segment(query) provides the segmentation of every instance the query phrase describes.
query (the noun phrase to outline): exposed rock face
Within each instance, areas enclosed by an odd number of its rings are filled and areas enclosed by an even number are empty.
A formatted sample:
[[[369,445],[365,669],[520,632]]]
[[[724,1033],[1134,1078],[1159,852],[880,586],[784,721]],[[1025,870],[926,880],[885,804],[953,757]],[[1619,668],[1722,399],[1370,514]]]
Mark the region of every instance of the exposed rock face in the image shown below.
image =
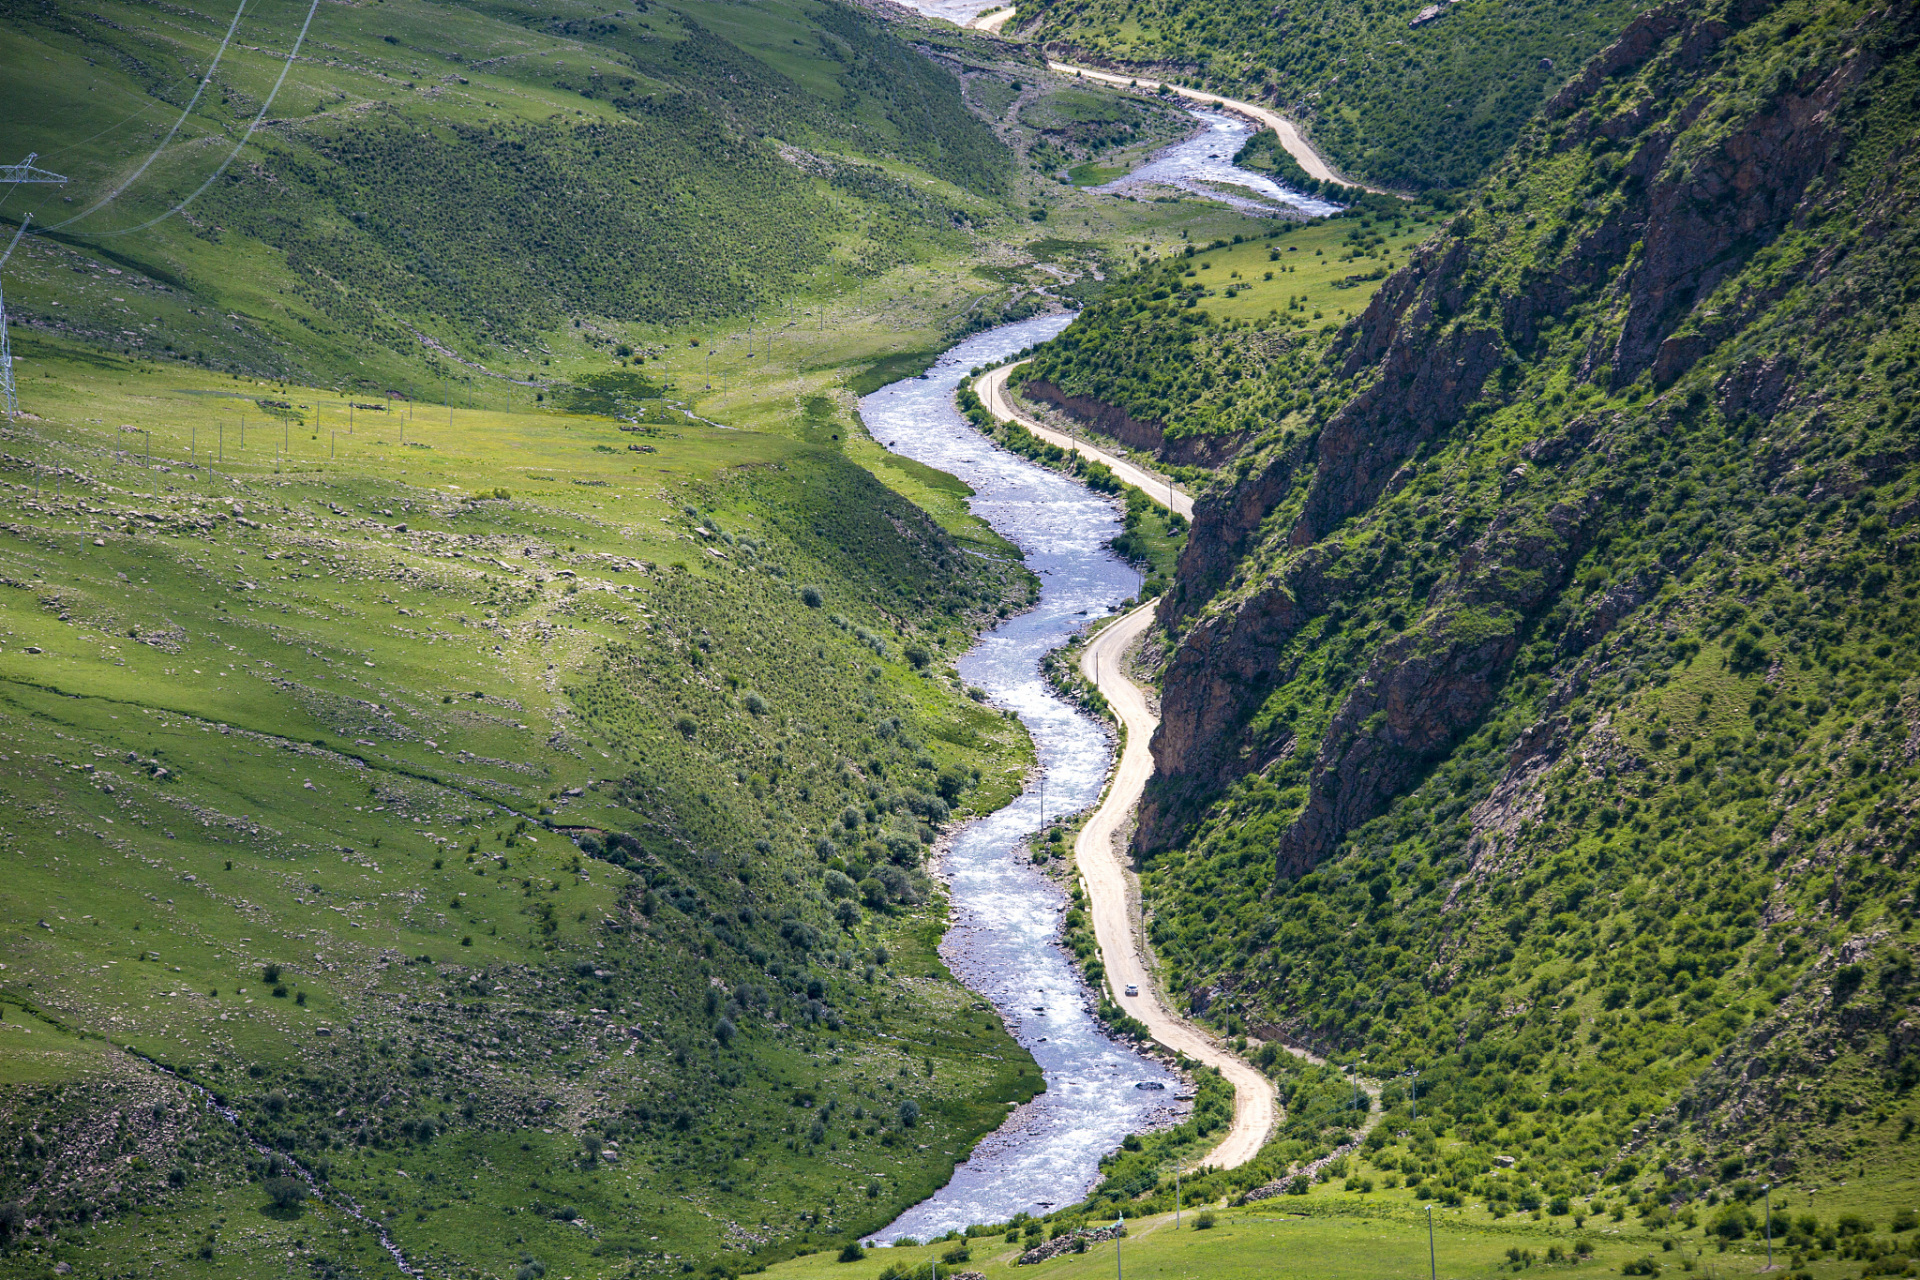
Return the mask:
[[[1362,678],[1353,685],[1321,742],[1304,811],[1285,833],[1276,852],[1276,867],[1282,875],[1301,875],[1325,857],[1348,827],[1375,815],[1487,708],[1496,693],[1498,679],[1517,651],[1521,626],[1543,602],[1559,591],[1580,552],[1593,503],[1555,505],[1540,528],[1517,513],[1503,513],[1489,533],[1467,550],[1453,579],[1437,588],[1424,623],[1381,646]]]
[[[1048,380],[1035,378],[1022,385],[1022,394],[1034,400],[1053,405],[1097,431],[1133,449],[1149,451],[1161,460],[1176,465],[1217,466],[1232,456],[1242,442],[1238,437],[1225,435],[1191,435],[1168,438],[1162,423],[1134,418],[1126,409],[1089,397],[1068,395]]]
[[[1656,389],[1671,382],[1795,286],[1831,268],[1817,260],[1728,298],[1722,288],[1787,227],[1809,217],[1821,183],[1845,158],[1838,106],[1874,71],[1875,57],[1851,57],[1806,85],[1786,75],[1701,144],[1700,102],[1683,89],[1687,76],[1705,73],[1728,38],[1767,9],[1756,0],[1717,18],[1671,3],[1643,14],[1549,105],[1544,155],[1586,146],[1607,189],[1565,207],[1565,221],[1518,270],[1500,270],[1514,231],[1459,218],[1388,281],[1336,340],[1340,370],[1357,388],[1308,441],[1272,445],[1240,464],[1238,481],[1203,495],[1161,624],[1180,636],[1165,674],[1162,723],[1152,745],[1159,775],[1144,804],[1136,842],[1146,852],[1174,841],[1214,794],[1296,748],[1290,725],[1258,715],[1272,693],[1297,675],[1289,644],[1368,582],[1342,541],[1353,522],[1410,481],[1429,443],[1453,438],[1500,405],[1506,377],[1582,304],[1607,316],[1589,327],[1578,376],[1617,389],[1650,372]],[[1606,494],[1554,494],[1566,465],[1606,446],[1611,419],[1579,414],[1508,457],[1500,510],[1483,526],[1455,518],[1433,538],[1454,566],[1433,583],[1418,618],[1371,641],[1315,751],[1309,796],[1274,848],[1276,870],[1298,876],[1331,853],[1345,832],[1379,813],[1486,712],[1537,613],[1566,585]],[[1767,414],[1796,397],[1792,362],[1757,353],[1720,382],[1716,398],[1726,411]],[[1559,636],[1562,654],[1583,652],[1659,589],[1659,573],[1613,585]],[[1671,101],[1614,100],[1609,78],[1651,61],[1675,84]]]

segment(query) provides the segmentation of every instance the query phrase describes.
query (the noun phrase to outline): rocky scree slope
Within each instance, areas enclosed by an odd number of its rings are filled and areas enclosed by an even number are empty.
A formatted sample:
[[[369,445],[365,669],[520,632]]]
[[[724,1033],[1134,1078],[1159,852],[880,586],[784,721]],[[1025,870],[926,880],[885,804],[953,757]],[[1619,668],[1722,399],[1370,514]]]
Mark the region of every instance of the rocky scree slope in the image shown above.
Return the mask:
[[[1456,1194],[1487,1194],[1491,1153],[1533,1140],[1520,1184],[1557,1197],[1684,1200],[1745,1171],[1805,1175],[1852,1151],[1884,1152],[1919,1069],[1911,962],[1916,722],[1916,446],[1909,405],[1920,371],[1915,220],[1916,18],[1910,7],[1742,3],[1650,9],[1553,98],[1460,214],[1383,287],[1323,356],[1324,394],[1278,419],[1205,496],[1160,621],[1171,635],[1153,787],[1137,835],[1153,941],[1199,1012],[1232,995],[1232,1023],[1360,1055],[1380,1074],[1425,1067],[1405,1168]],[[1450,1128],[1467,1154],[1444,1166],[1420,1142]]]

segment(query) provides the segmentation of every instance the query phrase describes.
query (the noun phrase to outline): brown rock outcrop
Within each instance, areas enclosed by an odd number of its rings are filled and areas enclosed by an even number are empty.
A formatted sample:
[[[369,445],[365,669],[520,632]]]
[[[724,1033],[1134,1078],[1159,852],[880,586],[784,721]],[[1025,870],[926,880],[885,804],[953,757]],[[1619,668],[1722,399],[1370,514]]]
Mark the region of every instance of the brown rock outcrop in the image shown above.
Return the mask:
[[[1644,13],[1549,106],[1548,148],[1592,147],[1596,194],[1564,206],[1547,253],[1508,273],[1486,237],[1514,232],[1462,216],[1394,275],[1338,337],[1340,372],[1359,387],[1307,442],[1272,447],[1240,464],[1238,482],[1203,495],[1161,625],[1186,632],[1169,659],[1154,753],[1159,775],[1144,805],[1137,840],[1144,851],[1169,843],[1214,793],[1291,748],[1291,729],[1254,718],[1270,693],[1294,675],[1281,653],[1349,588],[1337,569],[1337,532],[1406,481],[1427,443],[1469,427],[1481,404],[1498,400],[1507,362],[1526,357],[1580,303],[1612,311],[1576,364],[1582,377],[1619,387],[1650,371],[1659,386],[1673,380],[1794,285],[1829,268],[1819,260],[1732,300],[1714,292],[1793,221],[1810,217],[1811,194],[1844,157],[1837,107],[1874,71],[1874,56],[1849,57],[1814,84],[1781,79],[1747,118],[1725,122],[1709,146],[1676,158],[1681,138],[1694,148],[1703,104],[1676,89],[1664,115],[1653,100],[1600,97],[1611,78],[1658,60],[1661,76],[1703,75],[1731,34],[1767,8],[1758,0],[1716,17],[1674,2]],[[1547,507],[1536,474],[1564,486],[1573,463],[1606,446],[1611,418],[1578,415],[1503,464],[1504,512],[1480,535],[1454,521],[1436,537],[1443,555],[1451,539],[1459,561],[1429,592],[1421,618],[1372,642],[1317,749],[1307,803],[1274,850],[1281,874],[1298,875],[1326,856],[1349,828],[1379,813],[1487,710],[1532,616],[1564,587],[1601,496],[1576,494]],[[1722,382],[1717,394],[1726,408],[1764,413],[1795,396],[1792,365],[1760,354]],[[1566,653],[1590,646],[1657,589],[1659,575],[1611,587],[1561,639]],[[1260,576],[1219,598],[1257,551]]]
[[[1190,435],[1167,438],[1163,423],[1134,417],[1125,409],[1093,398],[1068,394],[1048,380],[1037,378],[1025,382],[1020,390],[1023,396],[1057,407],[1085,425],[1133,449],[1150,451],[1160,460],[1171,464],[1216,467],[1233,455],[1243,441],[1236,435]]]

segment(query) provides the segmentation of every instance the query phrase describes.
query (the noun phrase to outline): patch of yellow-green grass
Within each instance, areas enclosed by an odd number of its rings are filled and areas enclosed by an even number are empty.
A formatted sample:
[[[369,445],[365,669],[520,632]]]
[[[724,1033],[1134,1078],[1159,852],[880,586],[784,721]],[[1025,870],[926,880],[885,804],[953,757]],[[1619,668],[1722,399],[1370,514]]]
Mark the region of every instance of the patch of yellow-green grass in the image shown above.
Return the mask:
[[[1235,319],[1271,324],[1276,318],[1306,327],[1337,321],[1362,310],[1387,274],[1405,264],[1408,251],[1431,235],[1432,226],[1408,217],[1397,224],[1387,219],[1375,223],[1383,242],[1362,249],[1347,237],[1357,224],[1349,217],[1306,224],[1272,239],[1262,239],[1196,254],[1186,265],[1213,295],[1198,304],[1216,319]],[[1237,296],[1225,296],[1230,287]]]
[[[30,1006],[17,1002],[21,994],[7,983],[10,972],[0,972],[0,1086],[47,1084],[87,1075],[98,1069],[108,1045],[96,1037],[77,1035],[69,1028],[36,1013]]]
[[[1590,1224],[1586,1230],[1529,1221],[1510,1223],[1470,1222],[1464,1212],[1435,1208],[1430,1257],[1427,1215],[1410,1204],[1375,1204],[1335,1193],[1302,1202],[1289,1197],[1240,1208],[1188,1208],[1177,1226],[1171,1212],[1131,1222],[1124,1241],[1091,1243],[1086,1250],[1015,1269],[1021,1251],[1045,1236],[1010,1245],[999,1235],[967,1241],[970,1258],[942,1264],[943,1274],[965,1269],[1046,1280],[1089,1280],[1121,1274],[1134,1280],[1228,1280],[1282,1275],[1324,1280],[1423,1280],[1430,1275],[1461,1280],[1522,1272],[1577,1275],[1617,1274],[1624,1263],[1650,1255],[1674,1271],[1701,1256],[1663,1251],[1660,1242],[1631,1229]],[[779,1264],[765,1273],[775,1280],[875,1280],[891,1266],[919,1267],[952,1253],[954,1242],[871,1251],[859,1262],[843,1263],[824,1253]],[[1722,1271],[1752,1271],[1759,1265],[1751,1250],[1723,1255],[1707,1251]],[[1575,1261],[1582,1243],[1591,1251],[1586,1261]],[[1104,1217],[1088,1226],[1108,1225]]]

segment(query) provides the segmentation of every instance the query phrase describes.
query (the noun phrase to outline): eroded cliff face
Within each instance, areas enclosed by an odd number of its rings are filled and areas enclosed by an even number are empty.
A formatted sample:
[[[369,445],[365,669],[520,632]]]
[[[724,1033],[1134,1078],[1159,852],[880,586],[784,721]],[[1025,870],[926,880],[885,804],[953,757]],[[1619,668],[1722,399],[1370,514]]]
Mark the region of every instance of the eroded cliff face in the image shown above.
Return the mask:
[[[1516,427],[1515,407],[1531,363],[1573,352],[1556,396],[1644,387],[1644,415],[1676,414],[1684,405],[1658,395],[1711,353],[1760,339],[1769,310],[1792,289],[1820,280],[1845,254],[1776,253],[1780,235],[1826,216],[1850,148],[1844,109],[1912,29],[1913,16],[1878,16],[1878,33],[1841,59],[1730,76],[1728,63],[1759,56],[1741,33],[1770,7],[1747,0],[1713,12],[1675,3],[1646,12],[1559,94],[1475,206],[1417,252],[1340,336],[1332,358],[1351,392],[1306,438],[1272,442],[1197,502],[1192,535],[1159,621],[1177,637],[1164,678],[1162,725],[1152,744],[1158,772],[1136,838],[1144,852],[1178,840],[1214,796],[1295,751],[1313,752],[1304,797],[1273,847],[1275,871],[1296,877],[1329,856],[1347,831],[1377,815],[1481,719],[1531,635],[1628,485],[1568,473],[1605,439],[1629,435],[1603,414]],[[1756,352],[1717,388],[1726,411],[1766,415],[1796,396],[1794,365]],[[1394,579],[1395,560],[1410,553],[1421,565],[1399,580],[1407,604],[1356,637],[1342,619]],[[1305,671],[1338,691],[1328,715],[1307,727],[1274,705]],[[1499,495],[1449,499],[1429,460],[1451,450],[1450,468],[1498,470]],[[1657,566],[1615,603],[1622,616],[1676,566]],[[1592,642],[1562,631],[1558,647]]]
[[[1031,399],[1055,406],[1083,424],[1133,449],[1152,452],[1158,460],[1176,465],[1217,466],[1232,456],[1244,442],[1232,435],[1192,435],[1169,437],[1163,423],[1135,417],[1125,409],[1094,398],[1069,394],[1047,379],[1033,378],[1024,383],[1020,392]]]

